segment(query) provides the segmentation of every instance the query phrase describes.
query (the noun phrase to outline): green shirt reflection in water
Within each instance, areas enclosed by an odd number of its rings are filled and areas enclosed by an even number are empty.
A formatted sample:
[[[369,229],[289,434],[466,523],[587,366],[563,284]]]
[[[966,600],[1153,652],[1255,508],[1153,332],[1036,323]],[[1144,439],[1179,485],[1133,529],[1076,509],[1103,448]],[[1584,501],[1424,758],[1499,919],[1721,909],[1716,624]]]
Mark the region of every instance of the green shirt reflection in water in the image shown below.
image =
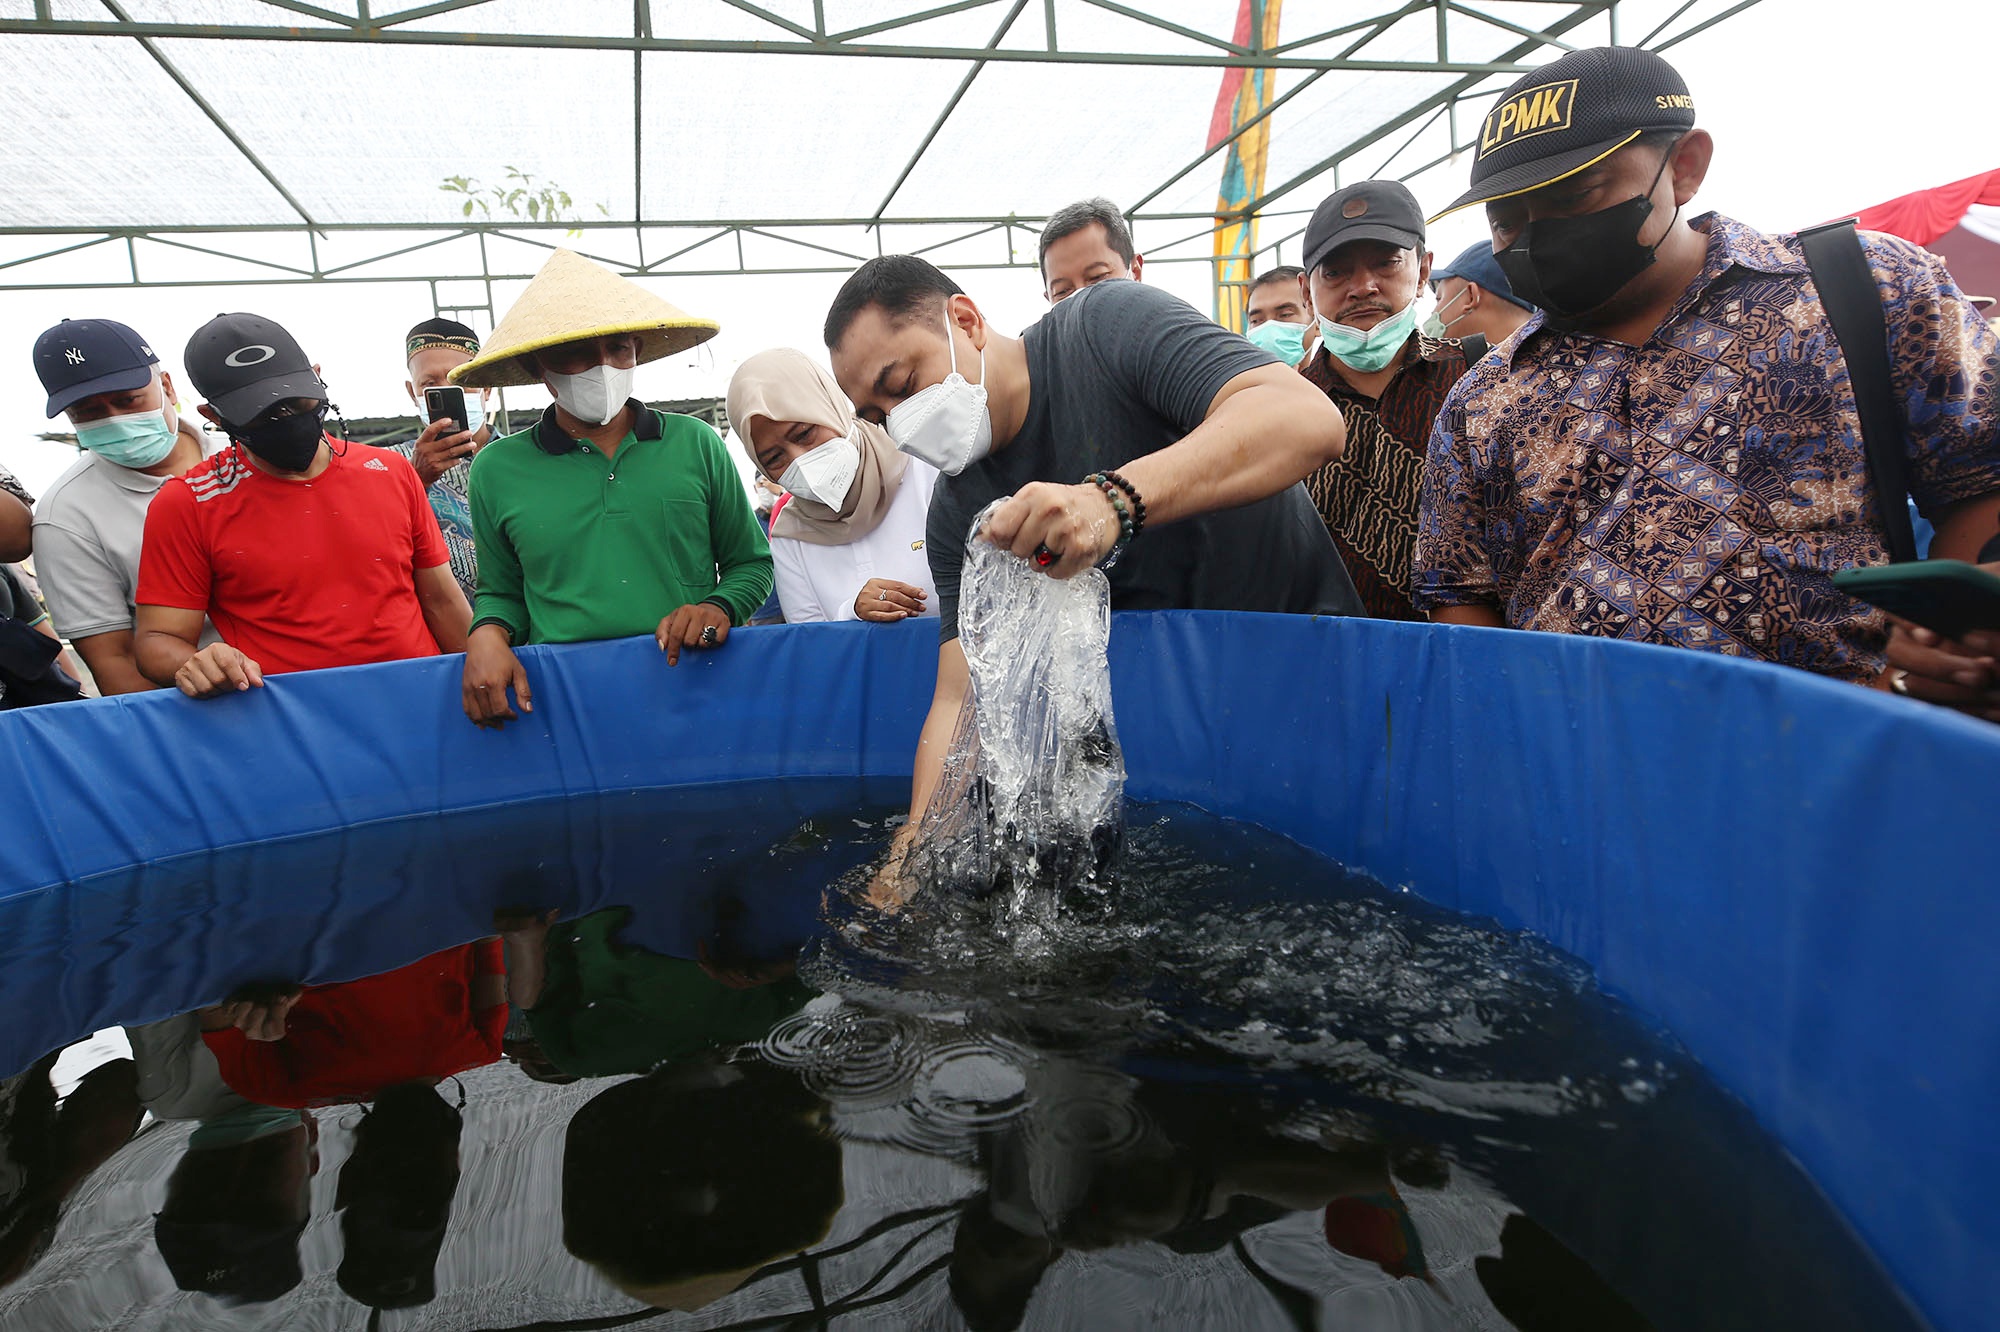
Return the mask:
[[[734,989],[709,976],[697,962],[657,954],[616,939],[631,914],[629,907],[614,907],[556,925],[548,932],[545,956],[546,974],[539,998],[525,1015],[545,1058],[566,1073],[584,1077],[639,1072],[710,1049],[762,1039],[775,1023],[804,1006],[816,993],[790,976],[754,988]]]
[[[479,564],[474,624],[501,623],[516,644],[588,641],[653,633],[663,618],[683,605],[711,600],[739,627],[763,604],[773,588],[773,561],[740,479],[719,436],[700,419],[645,408],[634,400],[635,426],[610,455],[556,426],[553,407],[534,426],[490,443],[473,460],[470,482],[472,517]]]

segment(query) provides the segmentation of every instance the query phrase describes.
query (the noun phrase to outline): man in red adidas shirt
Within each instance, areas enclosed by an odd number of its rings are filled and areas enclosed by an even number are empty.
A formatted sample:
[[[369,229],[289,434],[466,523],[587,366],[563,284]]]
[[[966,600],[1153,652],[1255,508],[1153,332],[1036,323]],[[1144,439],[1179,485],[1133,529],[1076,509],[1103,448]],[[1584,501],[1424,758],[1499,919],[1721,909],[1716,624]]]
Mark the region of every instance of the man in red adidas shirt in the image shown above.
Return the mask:
[[[471,611],[449,569],[448,552],[421,483],[407,461],[387,450],[334,448],[324,432],[328,395],[312,364],[284,328],[257,315],[218,315],[192,337],[183,362],[204,403],[200,412],[230,436],[233,446],[162,486],[147,513],[138,580],[135,631],[139,669],[152,680],[200,699],[261,685],[263,674],[359,664],[463,651]],[[205,614],[224,641],[197,649]]]

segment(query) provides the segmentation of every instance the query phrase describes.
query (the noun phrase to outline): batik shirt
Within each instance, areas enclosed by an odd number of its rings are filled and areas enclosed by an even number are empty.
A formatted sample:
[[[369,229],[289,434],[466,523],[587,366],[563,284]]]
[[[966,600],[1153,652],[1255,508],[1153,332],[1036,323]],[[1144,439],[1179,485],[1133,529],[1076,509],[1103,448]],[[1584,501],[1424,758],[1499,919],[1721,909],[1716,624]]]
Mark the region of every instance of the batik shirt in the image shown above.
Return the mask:
[[[1641,347],[1548,327],[1539,313],[1457,384],[1432,435],[1412,581],[1418,607],[1495,606],[1513,627],[1590,634],[1771,660],[1851,680],[1880,673],[1887,630],[1882,614],[1832,587],[1838,569],[1887,562],[1882,502],[1870,483],[1850,378],[1795,236],[1762,234],[1714,213],[1691,223],[1709,239],[1705,268]],[[1893,393],[1906,421],[1909,482],[1920,512],[1934,520],[1950,505],[2000,490],[2000,342],[1932,255],[1904,241],[1869,233],[1862,239],[1885,306]]]
[[[469,488],[471,460],[467,459],[453,465],[427,488],[427,498],[445,541],[452,573],[470,604],[476,596],[477,584],[476,545],[471,522]],[[390,446],[414,465],[414,441]]]
[[[1413,332],[1404,361],[1376,399],[1357,393],[1333,365],[1324,347],[1313,346],[1298,371],[1339,406],[1346,423],[1346,439],[1342,457],[1309,473],[1304,482],[1371,617],[1423,620],[1410,597],[1412,559],[1428,442],[1436,419],[1454,385],[1468,368],[1465,354],[1457,340],[1435,340]]]

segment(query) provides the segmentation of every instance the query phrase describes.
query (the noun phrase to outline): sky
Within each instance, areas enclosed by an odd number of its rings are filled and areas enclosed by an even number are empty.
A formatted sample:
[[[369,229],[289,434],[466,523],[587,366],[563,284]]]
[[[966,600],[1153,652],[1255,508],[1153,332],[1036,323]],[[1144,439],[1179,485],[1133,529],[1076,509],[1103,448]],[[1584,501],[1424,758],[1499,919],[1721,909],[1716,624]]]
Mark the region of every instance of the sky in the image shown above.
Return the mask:
[[[2000,166],[2000,150],[1992,146],[1993,99],[1984,68],[2000,41],[2000,5],[1990,0],[1902,0],[1894,6],[1835,0],[1767,0],[1667,52],[1696,98],[1699,123],[1717,139],[1714,163],[1697,203],[1767,230],[1793,230],[1902,194]],[[180,348],[194,329],[218,311],[249,308],[284,323],[322,366],[334,400],[350,415],[384,415],[408,409],[399,344],[404,329],[431,313],[427,287],[390,283],[362,286],[302,285],[248,289],[97,290],[0,294],[0,405],[0,462],[38,492],[75,459],[72,447],[35,440],[37,432],[68,427],[47,421],[29,355],[36,334],[64,318],[109,317],[129,323],[163,349]],[[788,344],[819,353],[818,327],[841,277],[829,276],[685,278],[655,287],[684,309],[719,320],[724,331],[696,351],[640,370],[638,392],[651,399],[722,395],[735,364],[761,348]],[[959,278],[999,328],[1018,331],[1047,309],[1033,269],[965,272]],[[1204,309],[1211,308],[1206,264],[1153,264],[1144,276]],[[1469,161],[1461,158],[1410,182],[1427,211],[1441,207],[1463,188]],[[1470,209],[1433,226],[1429,244],[1442,261],[1484,234],[1481,213]],[[1137,232],[1141,250],[1194,229],[1185,222]],[[538,390],[513,390],[509,407],[538,409],[547,398]],[[498,294],[501,310],[519,292],[517,285]],[[967,172],[989,171],[986,161],[970,161]],[[1295,240],[1280,257],[1299,262]],[[177,354],[165,364],[180,379]]]

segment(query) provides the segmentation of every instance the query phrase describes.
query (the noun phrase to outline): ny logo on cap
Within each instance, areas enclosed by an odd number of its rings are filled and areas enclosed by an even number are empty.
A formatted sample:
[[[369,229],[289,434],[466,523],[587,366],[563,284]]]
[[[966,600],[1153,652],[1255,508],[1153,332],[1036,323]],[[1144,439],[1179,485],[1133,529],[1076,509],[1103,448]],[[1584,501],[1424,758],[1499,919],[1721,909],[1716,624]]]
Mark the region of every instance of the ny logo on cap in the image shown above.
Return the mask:
[[[68,348],[65,354],[67,362],[73,365],[83,363],[86,359],[82,351],[77,347]]]

